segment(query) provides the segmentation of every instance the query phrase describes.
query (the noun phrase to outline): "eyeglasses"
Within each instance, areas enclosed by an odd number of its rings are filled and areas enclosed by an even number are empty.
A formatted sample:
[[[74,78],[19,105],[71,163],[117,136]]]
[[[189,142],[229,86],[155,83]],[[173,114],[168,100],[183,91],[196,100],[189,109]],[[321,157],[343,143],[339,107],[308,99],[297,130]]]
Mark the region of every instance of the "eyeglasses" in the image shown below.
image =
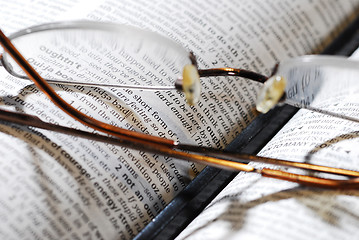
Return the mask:
[[[359,122],[359,115],[349,109],[354,106],[359,106],[359,86],[358,82],[359,72],[359,62],[342,57],[326,56],[305,56],[285,61],[278,65],[278,69],[275,70],[275,74],[265,82],[257,102],[257,108],[260,112],[265,113],[274,106],[279,103],[285,103],[297,107],[306,109],[355,122]]]
[[[358,180],[359,172],[329,167],[242,154],[206,147],[185,144],[149,134],[151,125],[145,125],[140,122],[136,127],[143,132],[138,132],[120,127],[118,123],[131,116],[129,106],[139,115],[132,115],[135,122],[140,117],[144,120],[153,109],[147,102],[154,93],[163,98],[159,103],[169,106],[182,100],[177,98],[165,97],[160,92],[174,90],[183,91],[188,104],[195,104],[201,95],[199,78],[211,76],[238,76],[250,79],[264,85],[258,99],[257,109],[263,112],[267,111],[279,102],[286,103],[357,121],[357,117],[348,116],[344,113],[331,109],[327,110],[318,99],[327,94],[327,78],[331,76],[332,67],[346,67],[347,61],[343,65],[340,60],[328,58],[318,59],[313,57],[292,60],[280,64],[275,74],[269,78],[260,74],[241,69],[227,68],[207,69],[199,70],[194,56],[179,45],[166,38],[154,33],[122,25],[92,22],[69,22],[43,25],[24,30],[7,37],[0,30],[0,42],[6,52],[1,57],[2,64],[9,73],[16,77],[32,80],[41,91],[56,105],[73,118],[92,128],[110,136],[80,130],[46,122],[32,115],[4,110],[0,110],[0,120],[40,128],[154,153],[228,169],[258,173],[266,177],[281,179],[307,185],[334,188],[356,188],[359,184]],[[259,162],[345,176],[350,179],[340,180],[290,173],[285,171],[266,168],[257,169],[247,164],[249,162]],[[63,88],[66,93],[60,96],[50,84],[75,85],[76,91]],[[347,92],[354,83],[353,77],[346,82],[343,91]],[[71,95],[84,94],[87,98],[77,97]],[[91,90],[85,90],[84,86],[92,86]],[[105,91],[101,87],[109,87],[111,91]],[[142,90],[153,90],[150,93]],[[161,118],[161,124],[166,122]],[[349,62],[353,66],[357,63]]]

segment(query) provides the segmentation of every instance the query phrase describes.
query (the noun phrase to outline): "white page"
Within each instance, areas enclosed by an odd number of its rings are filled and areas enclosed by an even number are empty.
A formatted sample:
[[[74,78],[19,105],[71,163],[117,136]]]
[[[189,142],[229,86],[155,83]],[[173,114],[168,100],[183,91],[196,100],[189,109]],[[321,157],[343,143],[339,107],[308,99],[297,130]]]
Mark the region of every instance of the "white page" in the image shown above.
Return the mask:
[[[265,178],[253,173],[239,173],[237,177],[225,188],[187,228],[178,239],[288,239],[356,239],[359,212],[356,206],[358,202],[358,196],[356,190],[332,190],[304,187],[297,184],[284,181]],[[300,109],[297,114],[292,118],[260,152],[260,156],[318,164],[348,169],[359,170],[357,159],[359,155],[358,147],[358,123]],[[347,114],[355,114],[358,110],[355,103],[349,102],[351,107],[346,107]],[[266,167],[266,164],[251,164],[259,168]],[[340,76],[337,72],[337,78],[340,83]],[[326,99],[329,103],[330,96]],[[299,170],[294,173],[301,173]]]
[[[201,166],[94,142],[43,131],[28,130],[14,126],[2,125],[2,166],[4,170],[0,175],[3,180],[1,210],[3,225],[1,232],[2,236],[16,238],[27,236],[83,238],[89,236],[98,236],[106,238],[131,238],[145,226],[200,170]],[[323,4],[331,10],[331,16],[321,16],[313,13],[321,12],[316,3],[301,6],[295,11],[291,11],[291,6],[280,1],[259,7],[260,2],[249,2],[234,3],[225,1],[173,3],[160,1],[149,4],[143,1],[104,1],[98,4],[90,5],[85,2],[54,2],[49,12],[40,11],[41,7],[48,9],[45,3],[39,1],[26,4],[14,5],[18,10],[2,8],[6,32],[12,32],[32,24],[65,19],[87,19],[125,23],[159,32],[183,45],[197,55],[200,67],[218,67],[227,66],[242,67],[268,74],[277,60],[320,49],[324,39],[328,37],[328,28],[335,32],[352,9],[351,2],[344,6]],[[158,109],[148,114],[150,121],[163,128],[166,137],[207,146],[225,147],[256,115],[253,108],[257,87],[248,82],[230,80],[226,82],[221,78],[206,80],[202,100],[194,107],[185,106],[183,97],[179,94],[165,93],[154,98]],[[10,77],[3,70],[1,80],[3,100],[9,108],[39,115],[45,120],[83,129],[87,129],[56,109],[27,82]],[[309,21],[301,22],[302,18],[291,21],[286,12],[299,13],[311,7],[306,16],[314,17]],[[58,87],[66,99],[80,100],[74,94],[82,90]],[[121,99],[128,98],[135,103],[135,94],[112,92]],[[285,40],[278,39],[279,32],[273,33],[278,25],[282,27],[280,31],[288,33]],[[168,102],[176,102],[175,97],[183,100],[165,111]],[[122,125],[137,128],[131,119],[126,119]],[[200,123],[200,129],[190,128],[189,122],[193,123],[192,119]],[[74,101],[75,108],[84,108],[87,102]],[[283,23],[293,26],[292,34],[286,31]],[[258,10],[266,17],[257,22]],[[332,23],[327,26],[327,21],[333,15]],[[152,129],[152,134],[159,134],[159,130]],[[165,122],[168,128],[161,126],[160,122]],[[299,23],[306,27],[294,28]],[[25,95],[27,104],[21,100]],[[169,175],[164,174],[169,170]]]

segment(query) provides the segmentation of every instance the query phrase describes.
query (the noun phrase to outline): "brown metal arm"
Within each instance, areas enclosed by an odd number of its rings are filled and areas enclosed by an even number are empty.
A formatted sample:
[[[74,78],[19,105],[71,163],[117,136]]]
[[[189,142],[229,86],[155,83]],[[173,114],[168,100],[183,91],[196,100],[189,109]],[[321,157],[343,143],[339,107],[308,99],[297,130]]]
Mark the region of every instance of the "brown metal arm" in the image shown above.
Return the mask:
[[[350,189],[354,189],[359,187],[359,172],[355,171],[316,165],[305,163],[295,162],[262,157],[219,150],[211,148],[207,148],[190,145],[181,144],[171,147],[153,142],[147,142],[142,140],[136,139],[115,138],[67,127],[45,122],[35,116],[27,114],[14,112],[0,109],[0,120],[21,125],[30,126],[76,136],[83,138],[116,145],[123,146],[134,149],[167,156],[188,161],[192,161],[208,165],[225,169],[250,172],[258,173],[265,177],[280,179],[298,183],[303,185],[327,188]],[[257,169],[247,164],[249,162],[260,162],[278,166],[283,166],[319,172],[329,173],[342,176],[349,178],[348,180],[338,180],[295,174],[279,170],[265,168],[261,169]]]
[[[359,172],[341,169],[302,163],[298,163],[287,161],[228,152],[219,150],[188,145],[178,144],[171,140],[144,134],[113,126],[93,119],[78,111],[62,99],[54,90],[31,66],[12,44],[0,29],[0,43],[3,47],[14,59],[24,71],[31,80],[59,107],[71,116],[88,126],[113,136],[111,137],[66,127],[44,122],[37,117],[26,114],[0,110],[0,120],[23,125],[35,127],[103,142],[149,152],[177,158],[188,161],[192,161],[227,169],[242,171],[259,173],[266,177],[281,179],[311,186],[331,188],[358,188],[359,178]],[[348,180],[343,180],[327,179],[290,173],[280,170],[274,170],[266,168],[258,169],[246,164],[251,161],[258,161],[276,165],[283,165],[313,171],[330,173],[348,177]],[[248,78],[260,82],[264,82],[267,77],[246,70],[229,68],[199,70],[200,76],[238,76]]]

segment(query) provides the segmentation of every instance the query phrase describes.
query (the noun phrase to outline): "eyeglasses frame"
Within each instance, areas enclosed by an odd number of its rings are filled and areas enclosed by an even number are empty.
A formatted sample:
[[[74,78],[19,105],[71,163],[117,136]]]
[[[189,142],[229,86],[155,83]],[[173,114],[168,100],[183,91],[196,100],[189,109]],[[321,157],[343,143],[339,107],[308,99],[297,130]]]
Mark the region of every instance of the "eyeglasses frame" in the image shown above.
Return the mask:
[[[12,43],[10,39],[0,30],[0,44],[9,55],[13,58],[26,74],[43,93],[58,107],[70,116],[85,125],[110,136],[84,131],[55,124],[45,122],[33,115],[0,109],[0,120],[21,125],[30,126],[76,136],[84,138],[144,151],[144,150],[150,153],[159,154],[184,160],[196,162],[226,169],[258,173],[265,177],[269,177],[298,183],[309,186],[328,188],[351,189],[359,187],[359,172],[343,169],[298,162],[289,161],[232,152],[206,147],[201,147],[192,145],[182,144],[172,140],[129,130],[118,127],[99,121],[77,110],[60,97],[47,81],[43,79],[21,54]],[[231,68],[216,68],[214,69],[208,69],[198,70],[200,77],[216,76],[238,76],[247,78],[261,83],[265,82],[268,78],[260,74],[241,69]],[[264,168],[258,169],[246,164],[249,162],[258,162],[307,170],[334,174],[344,176],[350,178],[345,180],[339,180],[292,173],[277,169]],[[78,24],[82,22],[71,22],[67,23],[56,23],[65,26],[67,24]],[[191,56],[192,63],[196,65],[193,53]],[[98,24],[100,23],[86,22],[86,24]],[[32,32],[28,30],[23,30],[27,33]],[[0,57],[1,61],[3,61],[2,55]]]

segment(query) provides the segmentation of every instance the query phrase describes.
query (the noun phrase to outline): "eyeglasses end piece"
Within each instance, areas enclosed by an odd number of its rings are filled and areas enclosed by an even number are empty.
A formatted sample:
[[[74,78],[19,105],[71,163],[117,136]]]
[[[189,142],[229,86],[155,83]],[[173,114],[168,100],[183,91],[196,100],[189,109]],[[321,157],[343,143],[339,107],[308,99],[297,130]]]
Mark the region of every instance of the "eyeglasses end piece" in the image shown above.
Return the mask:
[[[197,67],[193,64],[189,64],[184,67],[183,72],[182,87],[183,91],[185,94],[187,102],[189,105],[193,105],[198,101],[200,97],[201,87],[200,82],[200,78]]]
[[[286,83],[286,79],[278,75],[274,75],[265,82],[262,88],[259,93],[256,105],[257,112],[266,113],[276,105],[279,103],[285,93]]]

